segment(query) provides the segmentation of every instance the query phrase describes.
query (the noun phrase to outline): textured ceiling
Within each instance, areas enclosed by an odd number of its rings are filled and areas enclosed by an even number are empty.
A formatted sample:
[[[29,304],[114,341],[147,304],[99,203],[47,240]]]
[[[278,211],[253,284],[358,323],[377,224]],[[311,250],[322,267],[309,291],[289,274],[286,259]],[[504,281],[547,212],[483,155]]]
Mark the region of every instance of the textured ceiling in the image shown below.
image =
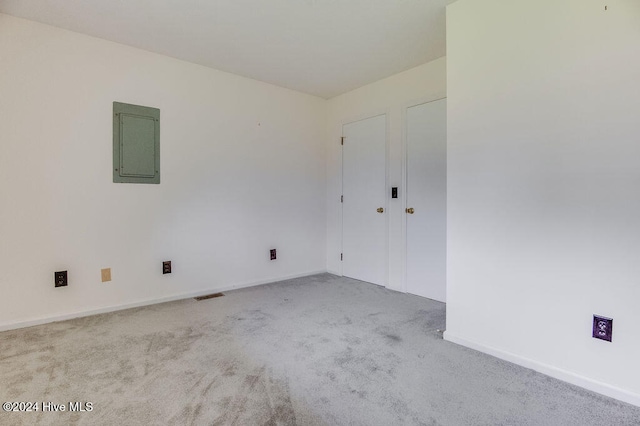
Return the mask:
[[[445,6],[454,0],[54,0],[0,0],[0,12],[44,23],[158,53],[326,98],[332,97],[445,55]]]

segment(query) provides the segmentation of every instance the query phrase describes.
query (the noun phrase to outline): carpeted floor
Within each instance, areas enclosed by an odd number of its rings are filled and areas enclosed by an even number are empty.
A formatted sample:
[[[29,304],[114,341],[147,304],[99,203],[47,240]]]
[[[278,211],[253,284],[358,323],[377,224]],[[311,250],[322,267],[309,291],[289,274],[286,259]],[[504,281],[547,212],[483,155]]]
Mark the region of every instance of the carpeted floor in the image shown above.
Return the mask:
[[[26,413],[0,412],[0,424],[181,425],[466,425],[640,425],[640,408],[630,406],[480,353],[441,340],[445,322],[445,304],[388,290],[362,282],[325,274],[229,292],[223,297],[199,301],[191,299],[0,333],[0,401],[40,402],[40,411]],[[42,402],[67,403],[92,402],[92,412],[42,412]]]

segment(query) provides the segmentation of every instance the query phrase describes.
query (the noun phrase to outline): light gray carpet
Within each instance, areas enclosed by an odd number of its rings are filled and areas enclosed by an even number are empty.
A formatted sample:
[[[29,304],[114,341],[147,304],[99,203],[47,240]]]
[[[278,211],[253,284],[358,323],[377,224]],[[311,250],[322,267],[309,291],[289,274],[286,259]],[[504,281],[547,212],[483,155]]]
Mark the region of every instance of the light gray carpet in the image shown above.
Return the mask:
[[[640,425],[640,408],[627,405],[477,352],[443,341],[438,329],[444,329],[445,306],[439,302],[389,291],[357,281],[325,274],[226,293],[224,297],[198,301],[192,299],[0,333],[0,401],[93,402],[93,411],[81,413],[58,412],[0,413],[0,424],[183,425],[273,425],[277,424],[396,425]]]

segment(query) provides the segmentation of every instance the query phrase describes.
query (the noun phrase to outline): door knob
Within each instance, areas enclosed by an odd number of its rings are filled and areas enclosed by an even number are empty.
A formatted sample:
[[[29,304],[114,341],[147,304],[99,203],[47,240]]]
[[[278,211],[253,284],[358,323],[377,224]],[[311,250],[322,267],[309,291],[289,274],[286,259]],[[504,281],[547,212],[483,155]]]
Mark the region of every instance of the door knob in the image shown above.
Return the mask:
[[[385,210],[381,207],[377,209],[378,214],[379,213],[383,213],[384,211]]]
[[[406,211],[407,214],[414,214],[414,208],[407,208]]]

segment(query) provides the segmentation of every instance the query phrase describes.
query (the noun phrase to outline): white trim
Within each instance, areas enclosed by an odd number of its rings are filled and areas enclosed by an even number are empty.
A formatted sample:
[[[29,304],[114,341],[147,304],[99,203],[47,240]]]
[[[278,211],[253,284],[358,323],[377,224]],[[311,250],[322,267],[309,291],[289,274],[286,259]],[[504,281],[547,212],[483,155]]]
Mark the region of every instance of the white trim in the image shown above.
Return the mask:
[[[59,315],[43,317],[32,320],[1,324],[0,327],[0,332],[5,331],[23,328],[55,322],[122,310],[144,306],[168,302],[191,298],[206,295],[215,292],[220,292],[274,283],[281,281],[315,275],[328,272],[325,270],[319,270],[276,278],[241,283],[204,290],[200,290],[195,292],[181,293],[169,296],[116,305]]]
[[[401,186],[399,189],[400,204],[402,209],[401,232],[400,236],[402,245],[401,275],[400,292],[407,293],[407,232],[407,216],[406,212],[407,204],[408,176],[408,115],[408,110],[411,106],[404,105],[401,109],[401,145],[400,149],[401,153]]]
[[[348,118],[343,119],[340,126],[341,128],[341,135],[344,136],[343,129],[344,125],[352,124],[357,122],[366,120],[377,117],[383,115],[389,115],[389,108],[376,108],[367,113],[355,114]]]
[[[640,406],[640,394],[628,391],[581,375],[576,373],[546,364],[512,353],[495,348],[454,335],[448,331],[444,331],[444,340],[473,349],[533,370],[552,377],[586,389],[636,406]]]
[[[340,260],[339,267],[340,271],[339,275],[343,277],[344,265],[343,261],[344,249],[344,141],[345,135],[344,128],[347,123],[342,122],[340,126],[341,143],[340,152],[340,192],[341,196],[340,205]]]
[[[390,141],[391,137],[390,128],[391,124],[390,119],[391,113],[388,108],[385,117],[385,191],[384,195],[385,229],[385,276],[384,287],[389,289],[390,283],[390,271],[391,267],[390,262],[390,201],[391,197],[390,176],[390,156],[391,150]]]
[[[404,111],[409,108],[437,101],[444,99],[447,99],[446,91],[441,91],[428,96],[423,97],[415,99],[411,101],[403,103],[402,107]]]

